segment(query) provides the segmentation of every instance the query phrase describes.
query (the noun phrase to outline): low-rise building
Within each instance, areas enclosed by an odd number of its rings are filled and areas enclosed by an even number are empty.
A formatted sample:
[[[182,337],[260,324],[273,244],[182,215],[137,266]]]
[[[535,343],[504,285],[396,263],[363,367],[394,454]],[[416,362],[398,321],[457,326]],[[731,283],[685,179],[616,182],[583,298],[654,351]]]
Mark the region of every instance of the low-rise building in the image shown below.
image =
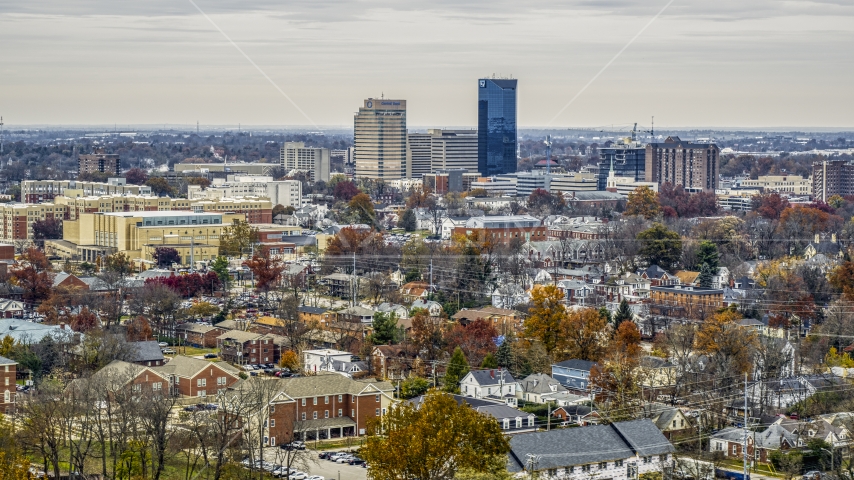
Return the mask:
[[[517,382],[516,397],[527,402],[540,403],[545,403],[548,397],[555,393],[562,392],[566,392],[566,388],[562,386],[559,382],[548,375],[541,373],[534,373]]]
[[[492,369],[488,370],[475,370],[468,373],[460,380],[460,391],[463,396],[478,398],[491,398],[506,402],[514,406],[516,405],[516,381],[508,371],[501,369]]]
[[[552,365],[552,377],[569,390],[579,392],[586,393],[589,388],[590,376],[592,368],[597,365],[595,362],[577,359],[570,359]]]
[[[18,363],[13,360],[0,356],[0,389],[3,393],[0,397],[0,412],[6,415],[14,413],[16,400],[16,391],[17,367]]]
[[[227,388],[235,384],[239,379],[239,373],[235,368],[224,362],[215,362],[179,355],[172,358],[167,364],[152,369],[168,379],[171,394],[189,397],[203,397],[225,392]]]

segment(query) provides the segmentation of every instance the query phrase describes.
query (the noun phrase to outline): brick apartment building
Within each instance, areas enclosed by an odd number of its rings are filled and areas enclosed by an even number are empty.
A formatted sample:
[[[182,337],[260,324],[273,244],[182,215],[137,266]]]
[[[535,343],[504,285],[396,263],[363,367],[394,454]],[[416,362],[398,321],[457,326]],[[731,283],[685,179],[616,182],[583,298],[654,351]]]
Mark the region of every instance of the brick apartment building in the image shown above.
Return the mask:
[[[16,386],[17,362],[7,358],[0,356],[0,390],[2,390],[2,396],[0,396],[0,410],[5,414],[13,413],[15,408],[16,394]]]
[[[101,151],[91,154],[83,154],[78,156],[78,175],[86,173],[94,173],[98,172],[118,176],[121,174],[121,162],[118,154],[106,154]]]
[[[723,291],[718,289],[709,289],[697,287],[680,285],[669,285],[665,286],[650,286],[650,313],[657,315],[696,318],[702,318],[725,306],[723,296]]]
[[[374,380],[356,380],[334,373],[330,373],[290,379],[270,380],[279,382],[278,393],[269,407],[268,435],[265,444],[272,445],[287,443],[293,439],[311,440],[317,438],[337,438],[348,436],[365,435],[370,421],[383,415],[391,405],[394,387],[389,382],[378,382]]]
[[[719,185],[719,176],[720,150],[715,144],[711,143],[696,144],[689,141],[684,141],[674,135],[666,138],[664,142],[651,143],[646,146],[645,180],[649,182],[670,183],[675,186],[680,185],[687,190],[713,192]]]
[[[508,216],[495,216],[473,217],[467,220],[465,226],[453,228],[453,235],[469,235],[476,234],[481,241],[490,241],[496,244],[508,244],[513,238],[520,238],[524,241],[543,241],[547,239],[547,229],[540,220],[528,215],[512,215]]]
[[[183,356],[175,356],[167,364],[153,369],[168,379],[171,394],[193,397],[199,397],[212,396],[224,391],[236,383],[239,379],[239,373],[235,368],[224,362],[215,362]]]
[[[815,198],[825,202],[834,195],[847,196],[854,195],[854,164],[844,160],[823,160],[825,161],[815,162],[812,167],[812,191]]]
[[[230,330],[217,337],[217,346],[220,352],[221,359],[228,362],[241,365],[267,363],[278,363],[282,352],[283,338],[274,335],[235,330]]]

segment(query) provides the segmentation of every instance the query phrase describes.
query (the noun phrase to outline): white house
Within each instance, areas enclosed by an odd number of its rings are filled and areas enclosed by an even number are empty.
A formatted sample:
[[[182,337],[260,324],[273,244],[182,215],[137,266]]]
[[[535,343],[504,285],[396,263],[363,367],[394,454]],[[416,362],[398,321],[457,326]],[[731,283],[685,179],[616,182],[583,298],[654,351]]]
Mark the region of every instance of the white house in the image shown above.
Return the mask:
[[[411,309],[422,309],[427,310],[429,315],[433,317],[437,317],[441,316],[443,310],[442,305],[435,301],[429,300],[418,299],[412,303]]]
[[[562,386],[559,382],[548,375],[541,373],[534,373],[517,382],[516,397],[525,401],[536,403],[545,403],[548,399],[546,397],[559,392],[567,392],[566,388]]]
[[[492,369],[490,370],[480,370],[470,371],[460,382],[460,391],[463,396],[478,398],[489,398],[506,400],[508,404],[516,405],[516,382],[510,373],[505,370],[499,369]]]
[[[331,349],[319,349],[317,350],[307,350],[303,351],[303,367],[306,372],[321,372],[326,371],[331,372],[335,372],[335,362],[351,363],[352,359],[352,354],[348,352]]]

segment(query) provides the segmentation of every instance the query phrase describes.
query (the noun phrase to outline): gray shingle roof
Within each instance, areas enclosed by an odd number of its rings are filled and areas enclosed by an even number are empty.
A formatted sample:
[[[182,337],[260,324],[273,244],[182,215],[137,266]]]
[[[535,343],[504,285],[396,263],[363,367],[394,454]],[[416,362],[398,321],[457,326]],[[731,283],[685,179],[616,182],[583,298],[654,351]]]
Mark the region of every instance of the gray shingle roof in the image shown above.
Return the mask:
[[[510,439],[511,450],[509,454],[508,469],[511,473],[524,470],[528,453],[539,457],[538,469],[542,470],[622,459],[627,459],[636,455],[643,456],[671,453],[675,449],[653,423],[647,419],[643,419],[606,425],[557,430],[518,435]]]
[[[157,341],[141,341],[139,342],[129,342],[127,345],[127,349],[126,360],[130,362],[163,361],[164,357]]]
[[[589,371],[597,363],[595,362],[577,359],[571,359],[553,364],[560,367],[584,371]]]
[[[523,393],[549,393],[566,390],[559,382],[548,375],[541,373],[534,373],[525,378],[518,383]],[[555,386],[555,391],[550,387]]]
[[[152,367],[153,370],[166,375],[174,375],[186,378],[191,378],[207,367],[211,366],[215,366],[236,377],[239,373],[234,367],[224,362],[219,362],[213,363],[207,360],[198,359],[180,355],[173,357],[166,365],[158,367]]]
[[[503,374],[503,384],[510,384],[515,383],[515,380],[509,372],[505,370],[496,370],[475,370],[469,372],[480,386],[487,385],[497,385],[501,382]]]

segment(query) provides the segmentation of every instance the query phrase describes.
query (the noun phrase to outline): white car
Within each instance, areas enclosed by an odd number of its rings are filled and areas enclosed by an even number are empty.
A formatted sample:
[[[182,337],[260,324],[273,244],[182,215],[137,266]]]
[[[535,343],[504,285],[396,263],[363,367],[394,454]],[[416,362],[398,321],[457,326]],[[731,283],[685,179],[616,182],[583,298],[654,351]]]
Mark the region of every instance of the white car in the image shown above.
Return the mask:
[[[299,471],[290,474],[290,480],[304,480],[306,479],[308,475],[306,473]]]
[[[348,463],[354,458],[356,458],[352,455],[345,455],[347,456],[342,456],[337,458],[334,462],[341,464]]]
[[[325,478],[321,476],[317,475],[313,475],[309,477],[308,476],[306,480],[325,480]]]

